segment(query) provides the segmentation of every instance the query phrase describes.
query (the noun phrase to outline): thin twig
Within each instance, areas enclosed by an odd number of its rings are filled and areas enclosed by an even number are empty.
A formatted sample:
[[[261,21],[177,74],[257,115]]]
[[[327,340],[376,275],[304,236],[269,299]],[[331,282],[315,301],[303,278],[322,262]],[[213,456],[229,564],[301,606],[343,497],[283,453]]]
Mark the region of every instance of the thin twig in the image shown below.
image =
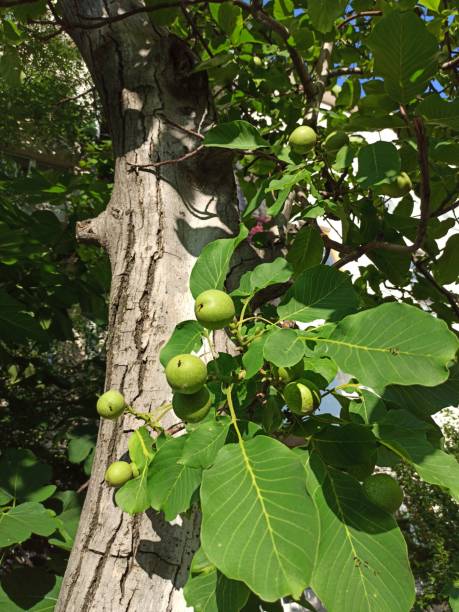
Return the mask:
[[[333,78],[338,76],[353,75],[364,75],[369,74],[369,71],[364,70],[363,68],[357,67],[341,67],[339,68],[333,69],[328,72],[328,77]]]
[[[380,16],[383,14],[382,10],[370,10],[366,11],[356,12],[345,17],[343,21],[338,25],[338,28],[341,29],[349,22],[361,17],[363,17],[370,16],[368,17],[376,16]]]
[[[168,118],[163,115],[161,115],[161,119],[162,119],[167,123],[180,130],[192,136],[201,140],[205,139],[204,138],[204,135],[198,132],[191,130],[180,125],[174,122]]]
[[[8,8],[26,4],[33,4],[37,2],[39,0],[0,0],[0,9],[3,8]]]
[[[441,65],[441,69],[446,70],[453,68],[459,64],[459,55],[456,56],[456,57],[446,62],[445,62]]]
[[[416,268],[442,295],[444,295],[453,309],[457,317],[459,318],[459,303],[457,298],[450,292],[437,282],[431,273],[427,270],[422,262],[413,260],[413,262]]]
[[[165,165],[169,165],[179,163],[187,160],[193,157],[199,153],[204,147],[204,145],[201,145],[196,148],[177,158],[164,160],[148,164],[134,164],[127,162],[128,165],[131,166],[130,170],[131,172],[137,170],[147,168],[154,168],[159,167]]]
[[[54,104],[54,106],[59,106],[67,102],[75,100],[85,96],[90,93],[94,91],[95,89],[94,87],[90,87],[90,88],[79,94],[72,96],[70,96],[63,98]]]
[[[215,56],[214,55],[211,50],[205,39],[202,35],[199,29],[196,24],[194,17],[187,11],[185,1],[183,0],[180,8],[185,18],[189,24],[196,39],[200,41],[206,51],[211,58]]]

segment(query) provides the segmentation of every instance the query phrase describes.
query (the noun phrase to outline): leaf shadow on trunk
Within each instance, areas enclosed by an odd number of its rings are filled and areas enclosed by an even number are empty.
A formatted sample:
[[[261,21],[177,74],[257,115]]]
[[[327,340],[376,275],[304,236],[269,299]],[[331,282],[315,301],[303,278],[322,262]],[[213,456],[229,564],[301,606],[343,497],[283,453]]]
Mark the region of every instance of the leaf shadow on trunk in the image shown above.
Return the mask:
[[[199,513],[195,512],[189,517],[182,516],[180,519],[183,524],[172,524],[165,521],[160,512],[150,509],[145,513],[151,523],[153,531],[158,540],[154,541],[145,539],[140,539],[135,555],[136,560],[140,567],[147,573],[150,578],[154,575],[158,575],[166,580],[172,580],[176,588],[182,588],[187,580],[192,557],[199,547],[199,532],[200,518]]]

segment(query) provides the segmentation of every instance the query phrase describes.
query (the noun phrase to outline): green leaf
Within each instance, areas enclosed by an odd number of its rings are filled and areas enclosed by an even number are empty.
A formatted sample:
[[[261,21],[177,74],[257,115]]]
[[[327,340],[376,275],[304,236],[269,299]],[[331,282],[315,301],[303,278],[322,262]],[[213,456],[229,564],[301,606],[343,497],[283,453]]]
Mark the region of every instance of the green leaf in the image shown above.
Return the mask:
[[[339,467],[346,467],[358,464],[366,464],[370,463],[376,452],[377,442],[374,436],[370,430],[364,426],[355,424],[348,424],[339,427],[329,426],[322,430],[314,436],[314,446],[321,456],[324,462],[328,465]]]
[[[245,273],[241,278],[240,287],[231,293],[235,296],[244,296],[256,293],[258,291],[274,284],[287,282],[292,274],[289,264],[284,258],[279,257],[272,262],[260,264],[253,270]]]
[[[336,20],[344,14],[347,4],[346,0],[309,0],[308,5],[308,11],[311,23],[315,30],[323,33],[328,32],[332,29]]]
[[[435,12],[438,12],[441,0],[419,0],[419,4],[420,4]]]
[[[227,35],[232,36],[237,29],[241,29],[243,24],[243,20],[241,8],[233,5],[229,2],[223,2],[214,13],[218,24]]]
[[[141,470],[150,463],[154,456],[153,444],[153,440],[146,426],[142,426],[132,433],[128,441],[129,457],[130,455],[131,462],[135,463],[138,469]]]
[[[258,371],[262,368],[264,361],[263,350],[264,352],[264,346],[268,337],[268,333],[266,333],[260,337],[253,340],[249,346],[248,350],[243,353],[242,362],[246,372],[246,381],[256,375]]]
[[[10,546],[14,544],[21,543],[31,537],[32,533],[44,536],[49,536],[58,528],[58,523],[52,511],[46,509],[42,504],[35,502],[27,502],[15,506],[6,512],[0,513],[0,548]]]
[[[358,302],[358,297],[352,286],[350,277],[346,274],[328,266],[318,265],[300,274],[293,285],[286,293],[281,304],[277,309],[279,316],[282,320],[290,320],[306,322],[322,319],[333,321],[338,320],[347,314],[356,310]]]
[[[192,270],[190,277],[190,289],[194,299],[203,291],[210,289],[223,289],[225,280],[228,273],[231,259],[236,248],[248,235],[248,229],[243,225],[241,225],[239,235],[233,238],[216,240],[206,245],[202,251]]]
[[[454,234],[448,239],[441,257],[436,261],[433,267],[433,270],[435,278],[439,283],[443,285],[455,282],[459,276],[459,234]]]
[[[26,567],[22,566],[15,569],[2,577],[2,584],[0,587],[0,609],[4,612],[22,612],[26,610],[29,612],[52,612],[55,610],[62,581],[62,577],[38,567]]]
[[[441,486],[449,490],[452,496],[459,502],[459,464],[453,456],[431,445],[426,436],[429,425],[417,419],[408,411],[402,409],[389,411],[385,418],[374,426],[375,434],[383,444],[413,465],[421,478],[427,482]]]
[[[81,425],[72,429],[67,435],[70,440],[67,449],[69,461],[72,463],[80,463],[86,459],[94,447],[95,447],[97,435],[97,428],[92,425]]]
[[[57,493],[52,500],[59,500],[63,506],[60,514],[56,517],[59,523],[59,533],[63,539],[53,538],[49,538],[49,543],[58,547],[64,550],[70,551],[73,547],[74,539],[76,535],[82,508],[82,497],[72,490]]]
[[[449,377],[445,382],[440,385],[430,388],[418,385],[408,386],[390,385],[384,389],[384,393],[382,397],[385,402],[393,403],[399,406],[407,409],[419,416],[432,415],[442,409],[456,404],[459,396],[459,363],[451,368]]]
[[[148,474],[148,463],[146,463],[140,472],[139,476],[128,481],[116,491],[115,496],[116,504],[126,513],[133,515],[143,512],[151,506],[150,499],[149,481]]]
[[[279,367],[283,366],[287,367],[292,366],[299,362],[304,355],[305,349],[305,345],[302,336],[297,330],[291,329],[277,329],[270,333],[264,345],[263,353],[266,360]]]
[[[352,419],[356,422],[358,421],[367,424],[371,424],[383,418],[388,411],[382,398],[367,390],[363,389],[360,392],[360,401],[352,401],[349,406],[349,413],[357,417]]]
[[[25,306],[7,294],[4,290],[0,289],[0,339],[6,342],[11,343],[25,342],[30,339],[40,341],[46,341],[46,335],[35,318],[21,311],[27,310]]]
[[[184,595],[188,606],[192,607],[195,612],[238,612],[246,603],[250,593],[248,588],[243,582],[231,580],[227,578],[215,569],[196,576],[189,579],[184,589]]]
[[[2,455],[0,462],[0,487],[3,491],[8,493],[13,498],[20,500],[34,501],[38,502],[46,499],[54,493],[56,486],[47,484],[51,479],[52,472],[50,466],[39,462],[34,454],[30,450],[7,448]]]
[[[222,123],[211,129],[207,132],[203,141],[204,146],[209,147],[218,147],[231,149],[252,150],[270,146],[268,142],[263,139],[256,127],[245,121],[241,120],[237,120],[229,122]]]
[[[304,226],[297,234],[287,253],[287,260],[291,265],[296,275],[304,271],[321,263],[323,252],[323,244],[319,230],[311,226]]]
[[[459,100],[455,100],[451,102],[445,101],[438,95],[432,95],[425,98],[417,107],[417,114],[423,116],[428,124],[438,125],[456,130],[459,130]]]
[[[177,355],[193,352],[197,352],[201,348],[202,344],[203,327],[198,321],[192,320],[186,320],[177,324],[172,335],[166,344],[161,348],[160,355],[160,362],[165,367],[171,358]]]
[[[148,484],[151,506],[157,510],[162,510],[166,521],[171,521],[180,513],[186,511],[190,506],[193,494],[199,486],[202,472],[200,469],[192,468],[178,462],[182,456],[186,440],[184,436],[177,438],[169,439],[159,450],[150,466]]]
[[[248,441],[225,445],[219,452],[213,467],[205,471],[201,488],[202,518],[201,542],[205,553],[213,564],[229,578],[244,581],[248,587],[263,599],[273,601],[290,594],[298,597],[310,581],[315,552],[317,532],[316,516],[305,486],[303,468],[294,453],[280,442],[264,436],[258,436]]]
[[[408,385],[419,384],[430,387],[439,384],[447,379],[449,373],[447,366],[454,358],[459,346],[459,341],[444,322],[412,306],[392,302],[347,317],[338,323],[330,337],[318,340],[326,347],[327,354],[332,357],[343,371],[357,377],[360,383],[378,390],[390,384]]]
[[[399,12],[395,10],[389,13],[377,22],[371,34],[366,40],[366,44],[374,54],[375,60],[375,72],[384,77],[384,84],[386,92],[394,99],[405,104],[411,101],[416,94],[423,92],[428,82],[435,72],[437,67],[437,39],[427,29],[424,22],[413,11]]]
[[[202,423],[196,430],[187,436],[183,450],[182,456],[178,462],[190,467],[195,468],[206,468],[212,465],[218,452],[225,442],[229,426],[229,422],[223,421],[210,421]]]
[[[354,478],[326,465],[314,452],[307,467],[308,488],[313,498],[320,521],[320,538],[311,585],[317,595],[328,610],[378,612],[410,612],[415,596],[414,581],[410,570],[405,541],[394,519],[390,515],[371,504],[364,494],[360,485]]]
[[[357,181],[363,187],[368,187],[395,176],[400,172],[401,163],[399,154],[395,146],[391,143],[379,141],[361,148],[358,154],[358,164]]]

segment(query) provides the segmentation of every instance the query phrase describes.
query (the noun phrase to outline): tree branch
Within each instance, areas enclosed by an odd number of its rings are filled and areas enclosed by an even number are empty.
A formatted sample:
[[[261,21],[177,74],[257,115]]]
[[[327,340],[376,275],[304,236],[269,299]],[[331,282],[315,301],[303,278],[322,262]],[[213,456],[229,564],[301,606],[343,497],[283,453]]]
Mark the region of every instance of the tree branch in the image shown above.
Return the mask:
[[[248,4],[242,0],[233,0],[233,4],[240,7],[244,11],[249,13],[258,22],[277,34],[284,42],[293,64],[299,78],[308,101],[313,101],[315,94],[315,88],[314,83],[307,69],[305,62],[296,48],[290,45],[289,40],[291,35],[288,29],[282,24],[263,11],[259,4]],[[78,15],[81,20],[94,23],[69,23],[65,24],[67,28],[95,29],[120,21],[137,14],[148,13],[165,8],[170,8],[177,7],[182,8],[202,4],[207,4],[207,0],[180,0],[177,2],[161,2],[151,6],[144,6],[136,8],[114,16],[103,18],[82,15]],[[215,3],[222,3],[228,0],[214,0]],[[62,25],[59,21],[55,23]],[[45,23],[54,23],[49,21]]]
[[[37,2],[39,0],[0,0],[0,9],[4,8],[8,8],[26,4],[33,4]]]
[[[417,270],[443,295],[444,295],[453,309],[457,317],[459,318],[459,304],[458,300],[455,295],[450,292],[437,282],[431,273],[427,270],[422,262],[413,260],[413,262]]]
[[[128,161],[127,163],[130,167],[129,171],[132,172],[140,169],[149,168],[156,168],[165,165],[169,165],[179,163],[187,160],[195,156],[204,149],[204,145],[199,145],[199,146],[183,155],[177,158],[164,160],[158,162],[154,162],[149,164],[132,164]]]
[[[333,78],[338,76],[353,75],[365,75],[370,73],[359,67],[341,67],[335,69],[329,70],[328,75],[329,78]]]
[[[366,11],[356,12],[345,17],[343,21],[338,25],[338,28],[341,29],[349,22],[361,17],[363,17],[370,16],[368,17],[376,16],[380,16],[383,14],[382,10],[370,10]]]
[[[441,65],[441,69],[446,70],[456,67],[459,63],[459,55],[456,56],[456,57],[446,62],[445,62]]]

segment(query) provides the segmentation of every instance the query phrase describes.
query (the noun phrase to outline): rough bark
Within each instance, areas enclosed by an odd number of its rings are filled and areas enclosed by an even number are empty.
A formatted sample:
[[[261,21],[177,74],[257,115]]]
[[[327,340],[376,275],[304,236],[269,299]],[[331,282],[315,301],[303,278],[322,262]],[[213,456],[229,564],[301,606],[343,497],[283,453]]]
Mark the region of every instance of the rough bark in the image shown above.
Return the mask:
[[[193,57],[183,42],[152,24],[148,15],[140,14],[99,29],[69,29],[88,66],[103,102],[112,133],[116,163],[115,186],[108,208],[97,219],[80,224],[78,231],[81,239],[102,245],[108,252],[112,266],[106,387],[120,389],[136,409],[152,410],[171,397],[158,357],[160,348],[170,335],[177,322],[193,317],[191,296],[188,290],[188,278],[196,257],[208,241],[234,233],[238,222],[237,205],[231,162],[227,154],[213,152],[202,154],[182,163],[135,171],[129,164],[145,164],[178,157],[197,146],[200,142],[189,133],[173,126],[169,121],[188,130],[201,131],[214,119],[206,78],[202,73],[190,75]],[[125,417],[123,423],[101,422],[94,466],[74,548],[71,555],[56,612],[110,611],[179,612],[186,607],[179,589],[183,585],[192,553],[197,545],[198,519],[178,521],[170,527],[153,511],[131,518],[115,507],[112,492],[103,483],[104,472],[109,463],[126,454],[128,433],[135,427],[131,417]],[[94,0],[61,0],[64,19],[74,24],[84,15],[95,17],[117,14],[141,3]]]

